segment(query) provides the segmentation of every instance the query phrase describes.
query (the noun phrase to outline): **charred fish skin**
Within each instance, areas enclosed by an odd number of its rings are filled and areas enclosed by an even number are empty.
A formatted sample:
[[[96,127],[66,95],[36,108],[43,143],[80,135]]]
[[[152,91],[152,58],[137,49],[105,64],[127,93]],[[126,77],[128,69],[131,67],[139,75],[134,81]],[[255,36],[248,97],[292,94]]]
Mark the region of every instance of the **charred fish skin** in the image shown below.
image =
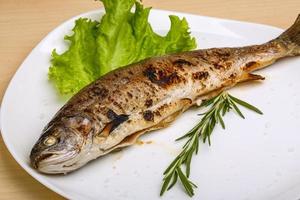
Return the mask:
[[[84,88],[69,100],[57,113],[45,128],[41,136],[32,149],[30,157],[32,166],[42,173],[53,174],[66,173],[76,170],[90,161],[108,153],[115,149],[133,144],[139,136],[149,131],[162,128],[169,124],[181,113],[190,107],[216,95],[221,91],[230,88],[242,81],[263,80],[262,76],[250,73],[265,67],[284,57],[300,55],[300,15],[293,26],[277,38],[264,44],[235,48],[216,48],[193,51],[151,58],[142,61],[110,72]]]

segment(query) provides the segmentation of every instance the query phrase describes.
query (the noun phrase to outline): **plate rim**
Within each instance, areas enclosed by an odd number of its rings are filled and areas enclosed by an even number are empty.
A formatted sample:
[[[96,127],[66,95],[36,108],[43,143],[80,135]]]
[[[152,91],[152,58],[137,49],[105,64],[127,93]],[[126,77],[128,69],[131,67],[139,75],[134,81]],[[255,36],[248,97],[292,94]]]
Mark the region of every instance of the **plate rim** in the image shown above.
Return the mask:
[[[4,114],[3,109],[0,109],[0,131],[4,143],[7,149],[13,158],[24,171],[40,183],[49,189],[65,198],[72,198],[70,199],[77,197],[65,192],[59,188],[54,184],[49,182],[41,176],[43,174],[37,173],[33,173],[33,169],[27,166],[21,159],[14,150],[10,143],[5,130],[6,124],[5,126],[3,122]],[[65,20],[49,32],[35,45],[27,55],[26,57],[19,66],[16,71],[13,75],[8,84],[5,90],[2,100],[0,108],[3,108],[6,104],[7,100],[8,90],[11,88],[16,76],[21,70],[23,65],[33,52],[43,41],[48,39],[52,33],[66,25],[68,22],[73,21],[81,17],[86,17],[90,16],[94,14],[100,14],[105,12],[104,7],[99,9],[95,9],[87,12],[81,13],[77,15]],[[170,10],[158,9],[151,9],[152,13],[157,12],[165,13],[167,15],[173,14],[177,15],[202,18],[210,20],[226,22],[234,24],[241,24],[254,26],[258,26],[279,31],[283,31],[284,29],[275,26],[257,23],[230,19],[220,18],[216,17],[199,15],[190,13],[174,11]],[[191,25],[189,29],[192,29]]]

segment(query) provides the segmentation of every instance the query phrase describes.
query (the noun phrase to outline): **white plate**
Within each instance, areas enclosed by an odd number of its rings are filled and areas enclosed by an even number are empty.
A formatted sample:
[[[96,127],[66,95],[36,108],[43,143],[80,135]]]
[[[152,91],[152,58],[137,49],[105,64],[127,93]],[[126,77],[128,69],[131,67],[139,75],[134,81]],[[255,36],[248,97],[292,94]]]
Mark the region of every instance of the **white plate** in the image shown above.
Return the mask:
[[[175,143],[174,139],[186,132],[200,119],[197,115],[201,110],[190,110],[185,113],[168,128],[143,136],[142,140],[147,141],[152,140],[153,144],[135,145],[120,152],[108,155],[93,162],[74,173],[64,176],[49,176],[40,174],[30,167],[28,158],[31,148],[38,138],[42,129],[50,119],[64,103],[59,97],[47,79],[50,55],[53,48],[57,48],[60,53],[66,48],[63,38],[65,34],[69,33],[74,24],[74,20],[79,17],[89,17],[97,20],[104,11],[100,10],[87,13],[68,20],[53,31],[36,46],[20,67],[10,83],[2,103],[2,134],[7,147],[15,159],[26,171],[43,184],[58,193],[68,198],[75,199],[159,199],[159,193],[162,181],[162,172],[179,151],[182,143]],[[246,121],[231,113],[225,117],[227,128],[223,130],[217,127],[213,135],[211,148],[206,144],[200,146],[200,153],[193,158],[191,179],[198,185],[194,199],[298,199],[300,195],[300,117],[300,79],[300,58],[289,58],[281,61],[266,69],[258,72],[266,77],[265,83],[240,86],[231,90],[233,94],[254,104],[263,110],[265,114],[261,116],[243,109]],[[281,33],[281,29],[262,25],[204,17],[174,12],[153,10],[150,17],[154,30],[165,33],[169,26],[168,15],[173,14],[186,17],[191,27],[192,34],[197,38],[197,42],[200,48],[228,46],[240,46],[265,42],[275,37]],[[173,189],[165,194],[162,199],[189,199],[178,183]]]

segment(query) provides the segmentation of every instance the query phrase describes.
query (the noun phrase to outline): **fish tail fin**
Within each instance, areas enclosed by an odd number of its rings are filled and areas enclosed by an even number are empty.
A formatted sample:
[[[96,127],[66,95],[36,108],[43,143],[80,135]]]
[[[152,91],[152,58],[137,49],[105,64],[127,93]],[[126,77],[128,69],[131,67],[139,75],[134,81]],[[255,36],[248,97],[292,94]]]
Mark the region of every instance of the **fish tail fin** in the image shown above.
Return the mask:
[[[300,55],[300,13],[293,25],[280,35],[277,39],[282,41],[287,47],[289,52],[288,54],[291,56]]]

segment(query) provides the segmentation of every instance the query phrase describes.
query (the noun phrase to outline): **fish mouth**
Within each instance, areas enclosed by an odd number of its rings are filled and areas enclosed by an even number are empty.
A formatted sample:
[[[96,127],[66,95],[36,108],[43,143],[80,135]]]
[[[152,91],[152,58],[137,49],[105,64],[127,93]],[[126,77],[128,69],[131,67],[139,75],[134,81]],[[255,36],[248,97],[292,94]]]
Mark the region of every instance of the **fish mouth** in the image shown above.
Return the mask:
[[[46,159],[54,155],[52,154],[54,153],[48,153],[46,154],[42,154],[38,156],[34,157],[31,157],[31,163],[33,167],[33,168],[38,169],[39,164],[41,161]]]
[[[70,169],[76,165],[76,159],[77,152],[75,151],[69,151],[71,152],[63,153],[65,152],[55,153],[48,152],[37,156],[31,161],[32,166],[40,172],[48,174],[66,173],[72,170]]]

